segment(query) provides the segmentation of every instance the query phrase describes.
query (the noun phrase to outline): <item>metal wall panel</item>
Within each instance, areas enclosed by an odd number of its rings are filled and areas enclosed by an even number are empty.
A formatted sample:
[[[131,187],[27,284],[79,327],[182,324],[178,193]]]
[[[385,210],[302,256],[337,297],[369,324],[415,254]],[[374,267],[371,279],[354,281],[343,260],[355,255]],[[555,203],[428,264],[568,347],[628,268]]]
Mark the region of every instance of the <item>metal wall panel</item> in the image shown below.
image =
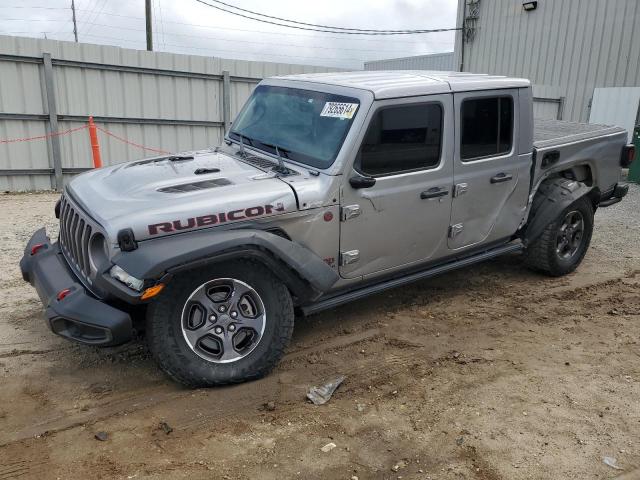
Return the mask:
[[[589,123],[611,125],[619,126],[626,129],[628,133],[628,142],[632,144],[633,133],[635,126],[640,122],[640,87],[614,87],[610,88],[595,88],[590,114]]]
[[[448,71],[455,70],[454,65],[454,52],[446,52],[446,53],[407,57],[364,62],[364,70],[425,70]]]
[[[525,12],[521,0],[458,0],[458,26],[462,25],[463,11],[469,12],[471,3],[479,3],[479,13],[472,40],[463,44],[461,32],[456,34],[455,55],[455,69],[459,71],[461,63],[464,71],[505,75],[529,78],[534,85],[549,86],[558,90],[558,96],[565,97],[563,119],[584,122],[588,121],[590,103],[595,87],[640,86],[640,42],[634,39],[634,30],[640,23],[640,0],[539,0],[537,10]],[[550,113],[550,106],[536,107],[546,115]]]
[[[47,133],[47,99],[44,87],[42,57],[45,52],[51,53],[53,61],[53,74],[59,131],[83,126],[87,115],[112,118],[95,121],[98,126],[138,144],[170,152],[199,149],[219,144],[223,136],[223,90],[222,71],[229,71],[231,78],[231,118],[235,116],[261,78],[277,75],[335,71],[334,68],[247,61],[126,49],[116,47],[28,38],[0,36],[0,140],[39,136]],[[0,144],[0,170],[51,169],[51,140]],[[72,134],[59,136],[63,169],[92,167],[88,131],[82,130]],[[124,143],[98,132],[103,163],[108,165],[156,154]],[[50,174],[34,175],[0,175],[0,190],[39,190],[53,188]],[[31,115],[26,119],[1,114]]]

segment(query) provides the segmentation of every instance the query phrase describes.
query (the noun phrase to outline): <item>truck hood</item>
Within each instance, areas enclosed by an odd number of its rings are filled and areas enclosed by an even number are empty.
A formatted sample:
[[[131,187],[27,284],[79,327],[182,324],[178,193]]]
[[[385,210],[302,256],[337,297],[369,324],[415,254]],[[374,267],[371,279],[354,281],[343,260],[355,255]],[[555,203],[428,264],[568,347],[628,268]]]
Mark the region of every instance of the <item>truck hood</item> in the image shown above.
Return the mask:
[[[131,162],[91,171],[75,177],[67,187],[68,193],[93,219],[101,225],[111,242],[115,241],[120,230],[131,228],[137,241],[196,229],[255,219],[286,213],[297,209],[296,197],[292,187],[273,174],[268,168],[262,169],[241,160],[232,153],[213,149],[203,151],[183,153],[174,157],[160,157]]]

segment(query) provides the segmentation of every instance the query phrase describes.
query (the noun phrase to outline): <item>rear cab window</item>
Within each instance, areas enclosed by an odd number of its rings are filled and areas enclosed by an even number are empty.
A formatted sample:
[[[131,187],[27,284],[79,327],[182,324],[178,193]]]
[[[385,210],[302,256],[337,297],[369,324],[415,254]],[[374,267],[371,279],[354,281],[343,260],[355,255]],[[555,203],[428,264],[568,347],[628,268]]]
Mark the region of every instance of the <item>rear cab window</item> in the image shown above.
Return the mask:
[[[488,97],[465,99],[461,106],[461,134],[460,157],[462,161],[470,161],[507,154],[511,151],[513,140],[513,100],[511,96],[498,96],[496,97]]]
[[[442,136],[443,109],[441,103],[425,103],[425,104],[382,107],[377,111],[372,119],[359,151],[356,161],[356,169],[366,175],[375,177],[434,168],[440,164]]]

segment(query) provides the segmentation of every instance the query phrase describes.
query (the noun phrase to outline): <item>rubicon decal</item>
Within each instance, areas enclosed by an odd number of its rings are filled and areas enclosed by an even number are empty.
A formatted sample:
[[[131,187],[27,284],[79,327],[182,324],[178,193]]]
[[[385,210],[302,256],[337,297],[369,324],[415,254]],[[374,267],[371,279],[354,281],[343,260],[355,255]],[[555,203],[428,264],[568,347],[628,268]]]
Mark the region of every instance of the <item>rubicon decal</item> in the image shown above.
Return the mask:
[[[259,217],[273,214],[275,212],[284,212],[285,209],[282,203],[277,203],[275,206],[270,204],[228,211],[215,214],[211,214],[195,217],[190,217],[183,220],[177,220],[148,225],[149,234],[154,235],[202,227],[217,225],[231,222]]]

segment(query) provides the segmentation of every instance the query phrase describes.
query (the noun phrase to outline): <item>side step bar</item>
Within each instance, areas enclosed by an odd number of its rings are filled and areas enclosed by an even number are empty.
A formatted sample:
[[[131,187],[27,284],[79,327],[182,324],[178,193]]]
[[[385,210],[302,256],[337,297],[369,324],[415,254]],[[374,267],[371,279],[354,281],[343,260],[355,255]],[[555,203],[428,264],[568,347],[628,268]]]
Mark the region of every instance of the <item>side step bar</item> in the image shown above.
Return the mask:
[[[390,289],[439,275],[460,268],[472,265],[504,254],[522,251],[525,247],[520,243],[501,246],[471,256],[456,260],[402,277],[395,278],[355,290],[340,294],[321,300],[316,303],[301,307],[302,313],[306,316],[369,296]]]

